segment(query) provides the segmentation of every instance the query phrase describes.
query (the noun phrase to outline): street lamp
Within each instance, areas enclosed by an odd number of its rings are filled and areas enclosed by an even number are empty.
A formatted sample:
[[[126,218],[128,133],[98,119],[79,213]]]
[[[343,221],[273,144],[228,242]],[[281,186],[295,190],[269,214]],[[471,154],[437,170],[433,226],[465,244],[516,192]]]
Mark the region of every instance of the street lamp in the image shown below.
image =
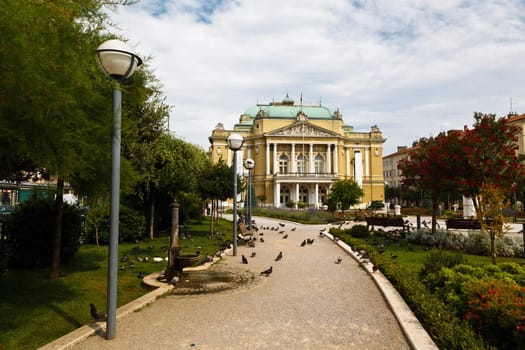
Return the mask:
[[[243,145],[244,141],[243,137],[238,134],[232,134],[227,138],[228,148],[233,151],[233,205],[233,256],[237,256],[237,151],[241,149]]]
[[[99,64],[104,73],[109,77],[115,81],[113,89],[113,116],[111,166],[110,218],[110,232],[108,266],[107,311],[106,339],[110,340],[115,337],[116,321],[117,289],[118,261],[119,210],[120,182],[120,155],[121,133],[121,92],[119,83],[124,82],[130,79],[138,67],[142,64],[142,60],[130,50],[127,44],[119,40],[112,39],[101,44],[96,51]]]
[[[246,215],[248,226],[247,226],[250,230],[251,228],[251,216],[252,202],[251,179],[251,170],[254,168],[255,164],[254,160],[250,158],[249,158],[244,161],[243,165],[248,171],[247,195],[246,197],[247,203],[247,208]]]

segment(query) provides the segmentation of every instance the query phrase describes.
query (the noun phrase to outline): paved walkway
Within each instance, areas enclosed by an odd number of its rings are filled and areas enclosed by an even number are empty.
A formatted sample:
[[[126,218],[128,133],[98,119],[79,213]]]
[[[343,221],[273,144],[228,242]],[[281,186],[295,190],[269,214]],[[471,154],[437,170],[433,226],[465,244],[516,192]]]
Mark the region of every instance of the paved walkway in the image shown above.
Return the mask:
[[[257,225],[279,227],[283,232],[264,230],[264,242],[257,242],[255,248],[239,246],[237,256],[227,255],[211,269],[251,275],[253,280],[239,288],[227,291],[194,295],[182,295],[168,294],[145,307],[118,320],[115,340],[105,340],[102,330],[69,348],[78,349],[239,349],[350,349],[436,349],[435,345],[425,337],[425,333],[393,288],[386,291],[377,281],[385,278],[379,273],[372,275],[328,237],[320,238],[319,231],[323,226],[288,223],[282,228],[273,219],[257,218]],[[423,334],[422,341],[405,337],[405,333]],[[260,276],[259,272],[273,266],[273,273],[268,277]],[[301,247],[299,243],[308,238],[315,239],[313,244]],[[240,263],[243,254],[248,257],[248,265]],[[279,252],[284,253],[281,261],[273,261]],[[339,257],[343,258],[340,264],[333,263]],[[254,250],[257,256],[249,257]],[[408,314],[409,320],[402,319]]]

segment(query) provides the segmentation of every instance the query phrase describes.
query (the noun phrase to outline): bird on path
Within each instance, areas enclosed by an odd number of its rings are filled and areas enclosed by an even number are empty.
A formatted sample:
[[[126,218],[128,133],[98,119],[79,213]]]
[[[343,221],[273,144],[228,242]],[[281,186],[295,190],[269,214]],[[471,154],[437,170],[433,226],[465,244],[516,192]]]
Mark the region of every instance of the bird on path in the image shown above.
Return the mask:
[[[97,310],[97,309],[93,303],[91,303],[90,306],[90,313],[93,319],[98,322],[102,321],[106,321],[107,317],[107,315]]]
[[[282,230],[277,233],[282,234],[284,233],[284,230]]]
[[[339,256],[335,262],[336,264],[340,264],[342,262],[342,258],[340,257]]]
[[[248,262],[247,258],[243,255],[242,256],[242,263],[244,264],[248,264]]]
[[[375,265],[373,265],[372,270],[374,273],[378,270],[378,267]]]
[[[273,267],[272,266],[266,270],[265,270],[261,272],[260,271],[260,275],[264,275],[268,277],[272,272],[273,271]]]
[[[252,258],[256,256],[256,252],[254,251],[252,252],[250,257]]]
[[[283,227],[286,225],[283,223],[279,223],[280,226]]]
[[[301,244],[301,247],[304,247],[306,245],[307,241],[305,240],[303,240]]]
[[[261,236],[260,238],[260,242],[264,242],[264,240]]]
[[[297,230],[296,229],[296,227],[294,227],[290,230],[293,231]]]
[[[285,239],[288,238],[288,234],[286,234],[281,238]]]
[[[275,261],[280,261],[282,259],[283,255],[282,251],[280,252],[279,253],[275,259]]]
[[[311,245],[311,243],[312,245],[315,239],[307,239],[306,243]]]

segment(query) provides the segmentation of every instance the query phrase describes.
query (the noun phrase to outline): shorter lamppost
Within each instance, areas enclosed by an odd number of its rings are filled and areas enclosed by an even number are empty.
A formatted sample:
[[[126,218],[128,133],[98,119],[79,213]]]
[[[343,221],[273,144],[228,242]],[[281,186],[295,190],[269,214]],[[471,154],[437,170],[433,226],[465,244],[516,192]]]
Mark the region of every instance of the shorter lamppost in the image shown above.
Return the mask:
[[[98,61],[101,68],[106,75],[115,81],[113,92],[113,116],[111,166],[110,216],[110,233],[109,242],[108,265],[107,312],[106,339],[110,340],[115,337],[116,323],[117,287],[118,263],[119,210],[120,202],[120,156],[121,134],[121,96],[120,83],[128,81],[132,77],[138,66],[142,65],[142,60],[130,50],[127,44],[119,40],[112,39],[102,43],[96,50]]]
[[[253,199],[252,200],[251,181],[251,170],[254,168],[255,164],[254,160],[250,158],[249,158],[245,160],[243,164],[245,168],[248,172],[247,193],[246,198],[247,203],[246,212],[247,225],[248,229],[251,229],[251,225],[252,221],[251,216],[252,203]]]
[[[233,151],[233,256],[237,256],[237,151],[241,149],[243,145],[244,141],[243,137],[238,134],[232,134],[227,138],[228,148]]]

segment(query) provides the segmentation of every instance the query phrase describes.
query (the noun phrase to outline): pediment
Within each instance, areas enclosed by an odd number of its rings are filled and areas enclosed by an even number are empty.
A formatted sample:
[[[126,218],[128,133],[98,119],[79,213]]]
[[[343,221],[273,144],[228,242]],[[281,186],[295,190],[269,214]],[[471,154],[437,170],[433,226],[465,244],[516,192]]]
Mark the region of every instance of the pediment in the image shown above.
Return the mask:
[[[272,131],[266,134],[266,136],[277,136],[300,137],[338,137],[342,136],[336,133],[316,126],[307,122],[297,122],[292,124]]]

